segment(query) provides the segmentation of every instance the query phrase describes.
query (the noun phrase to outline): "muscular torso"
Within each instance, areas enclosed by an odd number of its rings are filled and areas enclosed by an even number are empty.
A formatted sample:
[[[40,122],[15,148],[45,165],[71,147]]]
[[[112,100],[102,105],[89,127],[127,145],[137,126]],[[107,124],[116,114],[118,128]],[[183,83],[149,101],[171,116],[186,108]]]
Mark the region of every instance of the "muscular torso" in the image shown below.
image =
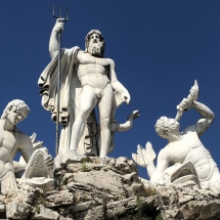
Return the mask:
[[[206,148],[204,147],[199,138],[196,132],[187,132],[189,133],[183,135],[181,140],[174,142],[170,143],[166,148],[168,149],[170,157],[170,160],[174,162],[175,163],[182,163],[191,162],[194,166],[198,175],[200,181],[205,181],[209,180],[212,176],[214,169],[216,165],[210,154]]]
[[[81,51],[79,51],[77,55],[77,59],[76,70],[77,70],[78,78],[82,86],[86,85],[90,85],[93,88],[104,89],[106,86],[110,81],[108,76],[109,74],[110,68],[110,64],[108,59],[104,58],[100,58],[92,56],[88,53],[85,53]]]
[[[4,131],[4,136],[3,140],[2,145],[0,148],[0,160],[5,162],[9,160],[12,160],[15,154],[19,144],[17,140],[17,135],[12,133],[8,131]]]
[[[1,138],[3,137],[1,146],[0,147],[0,178],[1,178],[9,171],[14,171],[13,165],[13,161],[12,163],[15,154],[16,154],[19,144],[18,140],[20,135],[19,133],[16,133],[8,131],[4,131],[3,130],[4,134]]]

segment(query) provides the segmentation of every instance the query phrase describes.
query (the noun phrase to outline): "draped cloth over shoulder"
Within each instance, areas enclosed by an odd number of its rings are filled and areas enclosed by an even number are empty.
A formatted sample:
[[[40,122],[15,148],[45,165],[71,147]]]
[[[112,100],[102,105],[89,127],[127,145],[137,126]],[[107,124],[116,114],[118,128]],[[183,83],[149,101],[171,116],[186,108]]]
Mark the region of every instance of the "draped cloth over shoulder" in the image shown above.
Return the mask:
[[[76,55],[80,49],[79,47],[74,47],[70,49],[61,49],[61,58],[60,95],[60,116],[59,121],[62,125],[60,137],[59,152],[66,148],[69,148],[72,131],[72,126],[78,113],[79,102],[79,98],[81,90],[81,85],[77,76],[75,69]],[[42,101],[41,103],[45,110],[50,111],[52,115],[52,119],[55,123],[57,120],[57,83],[58,61],[58,53],[54,55],[51,61],[44,70],[40,76],[38,83],[42,97]],[[98,154],[96,146],[94,149],[96,145],[97,125],[95,115],[93,111],[88,118],[84,134],[81,139],[79,145],[78,150],[80,154],[88,153],[96,155]]]

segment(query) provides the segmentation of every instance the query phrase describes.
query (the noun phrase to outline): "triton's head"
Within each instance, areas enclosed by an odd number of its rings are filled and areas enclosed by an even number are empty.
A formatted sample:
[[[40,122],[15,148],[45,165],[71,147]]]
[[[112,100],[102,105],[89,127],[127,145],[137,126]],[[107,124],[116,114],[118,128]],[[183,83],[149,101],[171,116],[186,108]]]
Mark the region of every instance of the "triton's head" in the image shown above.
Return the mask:
[[[91,30],[87,35],[85,39],[86,40],[85,47],[87,48],[84,50],[94,56],[101,57],[103,57],[104,53],[105,45],[104,38],[99,30]]]
[[[155,125],[155,129],[157,134],[161,137],[164,138],[168,138],[168,133],[177,134],[179,134],[180,125],[179,122],[178,122],[174,119],[168,118],[165,116],[161,117],[160,117],[157,121]]]
[[[26,103],[24,101],[17,99],[15,99],[8,103],[8,104],[5,108],[2,114],[1,119],[6,119],[6,118],[12,123],[15,125],[21,121],[25,118],[26,118],[30,110]]]

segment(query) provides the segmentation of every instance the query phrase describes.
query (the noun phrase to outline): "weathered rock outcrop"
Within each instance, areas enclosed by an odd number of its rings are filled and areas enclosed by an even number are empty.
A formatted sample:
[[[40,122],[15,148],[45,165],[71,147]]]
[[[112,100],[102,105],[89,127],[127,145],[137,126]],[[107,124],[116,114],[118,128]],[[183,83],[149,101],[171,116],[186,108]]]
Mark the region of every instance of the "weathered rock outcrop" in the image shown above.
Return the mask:
[[[136,166],[133,161],[122,157],[114,159],[86,158],[80,162],[72,163],[55,170],[55,177],[57,181],[56,191],[47,192],[47,206],[56,209],[60,214],[60,219],[72,219],[74,218],[78,220],[88,219],[104,219],[106,214],[108,219],[113,218],[137,209],[137,196],[142,196],[142,203],[152,204],[156,201],[154,197],[148,199],[144,186],[139,178],[137,174]],[[156,204],[152,205],[147,207],[151,209],[156,209]]]
[[[200,189],[197,184],[191,181],[186,182],[186,183],[171,187],[167,188],[168,187],[159,188],[158,190],[161,203],[162,211],[163,218],[172,220],[177,219],[187,219],[192,220],[196,219],[207,220],[214,220],[220,219],[220,194],[216,192],[209,190]]]
[[[129,219],[136,219],[140,220],[147,219],[161,219],[170,220],[187,219],[191,220],[198,219],[205,220],[209,219],[216,220],[220,218],[220,195],[216,192],[209,190],[200,189],[197,184],[191,181],[170,187],[163,187],[155,189],[149,181],[144,181],[138,176],[135,164],[131,160],[121,157],[117,159],[105,159],[95,158],[86,158],[79,162],[71,163],[63,166],[55,170],[55,180],[56,184],[54,190],[46,192],[39,188],[33,188],[28,185],[22,187],[17,194],[5,195],[0,195],[0,219],[28,219],[67,220],[85,220],[118,219],[122,220]]]

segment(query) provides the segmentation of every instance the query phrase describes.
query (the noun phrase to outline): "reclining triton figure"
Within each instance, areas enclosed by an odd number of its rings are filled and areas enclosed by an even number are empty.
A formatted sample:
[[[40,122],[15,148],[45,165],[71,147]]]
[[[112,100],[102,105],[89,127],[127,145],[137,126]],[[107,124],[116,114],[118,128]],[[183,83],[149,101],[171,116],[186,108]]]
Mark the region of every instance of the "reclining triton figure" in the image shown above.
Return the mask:
[[[215,116],[213,112],[203,103],[196,101],[198,97],[198,86],[195,80],[195,84],[190,91],[190,95],[181,102],[177,107],[178,113],[175,119],[171,118],[163,117],[157,120],[155,127],[156,132],[159,136],[168,140],[168,144],[162,149],[160,151],[157,158],[157,166],[155,167],[153,162],[156,156],[149,141],[146,145],[146,150],[139,146],[138,147],[138,155],[134,154],[132,155],[134,160],[140,165],[146,167],[151,181],[157,186],[170,184],[177,179],[176,178],[181,177],[181,170],[185,172],[185,175],[192,174],[197,175],[199,183],[202,188],[206,188],[220,190],[220,177],[219,170],[216,164],[208,150],[204,146],[200,140],[200,136],[206,132],[214,120]],[[195,124],[188,127],[182,132],[179,131],[180,125],[178,121],[184,111],[189,109],[193,108],[203,117]],[[178,168],[180,169],[178,174],[174,179],[174,173],[176,176]]]

